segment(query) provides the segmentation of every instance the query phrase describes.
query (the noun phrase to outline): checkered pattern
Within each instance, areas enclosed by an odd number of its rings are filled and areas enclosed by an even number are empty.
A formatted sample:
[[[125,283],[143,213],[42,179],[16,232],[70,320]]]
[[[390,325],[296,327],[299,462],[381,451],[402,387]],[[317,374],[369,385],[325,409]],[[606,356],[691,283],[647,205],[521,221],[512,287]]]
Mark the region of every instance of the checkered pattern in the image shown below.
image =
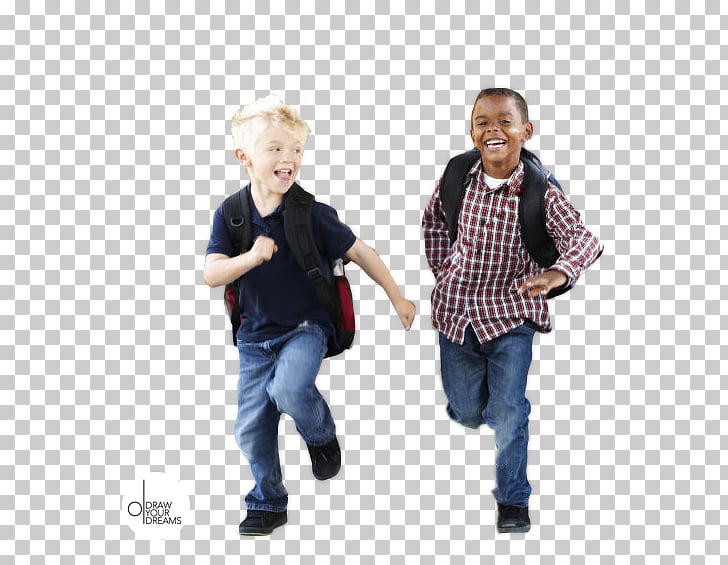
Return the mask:
[[[493,339],[513,329],[527,319],[546,331],[552,330],[545,296],[533,301],[525,295],[519,296],[512,291],[544,270],[526,249],[521,233],[518,195],[522,192],[525,168],[523,162],[512,172],[505,188],[489,187],[479,159],[467,175],[459,209],[449,210],[447,193],[454,194],[459,187],[448,188],[447,175],[443,174],[425,210],[422,221],[426,255],[429,264],[438,281],[432,295],[432,325],[450,341],[463,345],[467,326],[471,324],[477,338],[482,342]],[[554,235],[554,242],[559,240],[569,250],[558,257],[558,262],[546,265],[563,272],[570,289],[584,271],[597,260],[600,247],[598,239],[584,227],[578,214],[566,201],[561,190],[550,185],[543,194],[545,212]],[[451,247],[449,237],[457,225],[457,237]]]
[[[474,1],[432,2],[47,2],[4,2],[0,8],[0,220],[2,277],[0,297],[0,563],[282,563],[513,563],[719,563],[726,553],[728,380],[722,337],[728,326],[721,275],[726,266],[725,135],[725,9],[718,0],[679,2]],[[242,173],[232,154],[227,122],[235,108],[271,92],[298,108],[312,128],[299,181],[335,207],[358,235],[377,249],[420,312],[411,332],[402,331],[383,292],[355,267],[349,270],[358,307],[358,345],[323,366],[319,381],[338,423],[345,463],[341,476],[325,484],[313,480],[305,448],[288,418],[281,427],[281,455],[291,502],[288,525],[266,540],[237,539],[242,495],[250,488],[249,470],[232,437],[237,360],[229,341],[220,289],[209,290],[201,276],[213,208],[239,186]],[[447,420],[428,301],[433,282],[423,255],[419,217],[449,156],[469,148],[468,115],[479,88],[511,85],[528,99],[536,134],[528,144],[564,184],[575,207],[606,246],[605,255],[570,294],[553,302],[555,332],[536,339],[528,396],[533,406],[530,445],[532,532],[510,536],[495,534],[493,431],[464,429]],[[149,472],[173,472],[189,487],[195,523],[182,526],[179,539],[143,541],[120,521],[122,485]]]

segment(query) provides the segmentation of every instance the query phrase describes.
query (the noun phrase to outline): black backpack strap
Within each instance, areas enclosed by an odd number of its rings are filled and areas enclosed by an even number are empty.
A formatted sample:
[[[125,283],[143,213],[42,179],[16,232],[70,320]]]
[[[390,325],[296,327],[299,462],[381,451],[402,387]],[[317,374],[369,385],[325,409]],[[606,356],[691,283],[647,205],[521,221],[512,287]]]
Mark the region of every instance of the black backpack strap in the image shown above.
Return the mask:
[[[519,217],[524,243],[530,255],[542,266],[547,267],[552,265],[558,257],[558,253],[551,239],[546,232],[544,198],[548,180],[561,189],[560,185],[553,175],[549,175],[535,154],[522,147],[521,159],[524,164],[523,192],[520,198]],[[452,246],[457,236],[458,218],[466,186],[466,175],[480,157],[479,149],[475,148],[467,152],[453,157],[447,165],[440,184],[440,196],[448,227],[449,240]]]
[[[480,157],[480,152],[476,147],[472,150],[456,156],[451,159],[446,167],[440,182],[440,198],[448,226],[448,233],[451,246],[455,241],[457,235],[459,214],[466,186],[466,175]]]
[[[522,161],[530,161],[533,165],[539,169],[542,169],[546,173],[548,172],[543,165],[538,157],[533,153],[526,148],[522,148],[520,157]],[[548,174],[548,181],[555,185],[558,189],[564,192],[563,188],[559,182],[550,171]]]
[[[314,240],[312,222],[312,212],[314,197],[299,186],[295,182],[287,193],[283,211],[284,228],[287,242],[300,268],[304,270],[314,285],[320,301],[330,318],[336,323],[340,316],[340,308],[339,301],[333,295],[333,288],[321,269],[321,258]]]
[[[242,189],[225,199],[223,203],[223,214],[228,232],[235,255],[248,251],[252,244],[252,217],[249,200],[249,190],[247,187]]]
[[[522,149],[521,159],[524,164],[523,190],[519,201],[519,220],[522,238],[531,257],[542,267],[548,269],[557,261],[560,255],[553,240],[548,234],[546,226],[545,195],[549,181],[563,191],[563,189],[553,175],[548,173],[535,155],[527,150]],[[571,290],[568,284],[552,290],[547,295],[548,300]]]
[[[545,195],[548,184],[548,178],[547,173],[539,161],[522,154],[522,161],[524,165],[524,175],[519,205],[519,219],[524,245],[533,259],[542,267],[547,268],[553,265],[560,256],[552,239],[546,231]]]
[[[234,257],[249,250],[252,244],[252,219],[249,200],[249,188],[246,187],[227,197],[223,203],[223,215],[228,233],[232,246]],[[237,345],[237,332],[240,325],[241,315],[239,300],[239,291],[236,280],[225,286],[225,304],[231,321],[233,345]]]
[[[558,260],[559,254],[553,241],[546,230],[545,194],[549,181],[563,191],[560,184],[552,174],[548,173],[536,155],[522,147],[520,157],[524,165],[523,189],[519,203],[519,220],[523,242],[530,256],[545,269],[551,266]],[[466,175],[480,156],[479,150],[475,148],[467,152],[453,157],[449,162],[442,177],[440,187],[440,196],[448,227],[448,234],[452,246],[457,236],[459,214],[466,187]],[[568,291],[567,286],[550,291],[548,299]]]

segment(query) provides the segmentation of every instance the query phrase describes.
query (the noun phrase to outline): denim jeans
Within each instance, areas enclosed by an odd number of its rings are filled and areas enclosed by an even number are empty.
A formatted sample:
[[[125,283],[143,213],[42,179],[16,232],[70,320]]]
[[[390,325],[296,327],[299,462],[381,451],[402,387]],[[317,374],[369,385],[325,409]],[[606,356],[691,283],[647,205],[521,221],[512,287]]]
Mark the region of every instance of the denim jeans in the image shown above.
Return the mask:
[[[527,459],[529,402],[525,396],[527,376],[532,356],[533,329],[524,324],[491,341],[480,344],[471,325],[467,328],[463,345],[451,342],[440,332],[441,371],[444,390],[448,400],[447,412],[453,420],[469,428],[476,428],[485,423],[494,429],[497,449],[496,464],[496,488],[492,491],[497,502],[504,505],[527,506],[531,490],[526,474]]]
[[[322,328],[313,324],[302,324],[290,332],[273,339],[256,343],[245,343],[238,341],[240,360],[240,374],[238,386],[238,412],[234,430],[236,440],[249,462],[256,486],[245,497],[247,509],[280,512],[286,510],[288,495],[283,483],[278,450],[278,429],[281,412],[291,416],[299,433],[307,444],[323,445],[334,439],[336,430],[328,405],[315,386],[315,380],[327,348],[327,340]]]

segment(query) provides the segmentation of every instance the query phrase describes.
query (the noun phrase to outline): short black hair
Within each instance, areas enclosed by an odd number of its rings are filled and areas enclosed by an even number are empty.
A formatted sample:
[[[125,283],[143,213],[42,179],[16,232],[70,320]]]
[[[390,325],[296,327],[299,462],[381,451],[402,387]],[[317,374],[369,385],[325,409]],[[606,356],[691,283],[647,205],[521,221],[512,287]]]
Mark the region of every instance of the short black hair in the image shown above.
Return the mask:
[[[528,110],[528,106],[526,101],[520,93],[508,88],[486,88],[479,92],[473,105],[473,111],[476,104],[481,98],[489,96],[497,96],[497,95],[510,97],[514,99],[519,109],[523,123],[529,122]],[[472,111],[471,113],[471,122],[472,120]]]

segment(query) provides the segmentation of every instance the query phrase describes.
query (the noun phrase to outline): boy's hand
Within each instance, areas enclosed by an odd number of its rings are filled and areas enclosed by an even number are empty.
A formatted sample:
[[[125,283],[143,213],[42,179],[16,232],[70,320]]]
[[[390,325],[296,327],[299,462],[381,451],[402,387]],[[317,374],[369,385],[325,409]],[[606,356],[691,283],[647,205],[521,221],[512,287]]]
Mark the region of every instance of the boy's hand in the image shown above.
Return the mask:
[[[519,287],[518,294],[527,293],[529,297],[534,298],[540,294],[545,295],[553,289],[558,288],[564,285],[568,282],[566,275],[560,271],[554,270],[548,270],[527,280]]]
[[[250,251],[250,252],[255,254],[259,259],[258,265],[271,259],[273,254],[278,251],[278,247],[273,239],[265,236],[259,236],[255,241]]]
[[[409,330],[410,329],[415,316],[416,308],[414,304],[405,298],[403,298],[394,305],[395,309],[405,330]]]

